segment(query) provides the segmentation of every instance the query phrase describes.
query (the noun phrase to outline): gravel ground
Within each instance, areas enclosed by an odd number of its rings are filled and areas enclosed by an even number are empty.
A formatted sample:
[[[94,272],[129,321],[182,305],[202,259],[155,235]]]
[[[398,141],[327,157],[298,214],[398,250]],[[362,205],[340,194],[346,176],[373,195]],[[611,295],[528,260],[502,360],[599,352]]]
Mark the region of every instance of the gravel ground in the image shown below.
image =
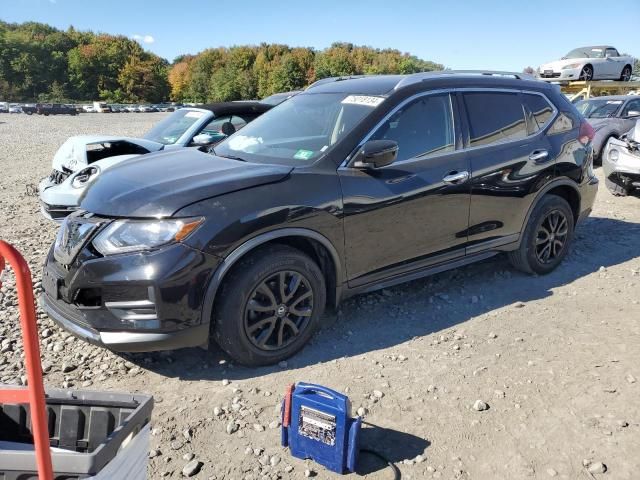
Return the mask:
[[[278,404],[285,386],[295,381],[317,382],[346,392],[369,424],[363,432],[363,444],[378,449],[399,464],[404,478],[485,479],[549,479],[640,479],[640,325],[640,198],[613,198],[601,183],[593,215],[580,227],[570,255],[559,269],[545,277],[530,277],[512,270],[502,257],[347,301],[305,350],[279,367],[252,369],[235,366],[218,352],[194,349],[154,354],[119,356],[81,342],[56,327],[39,311],[42,357],[47,386],[152,393],[155,398],[149,478],[179,478],[188,474],[200,479],[245,478],[339,478],[314,465],[293,458],[279,446]],[[83,133],[141,134],[164,114],[84,114],[77,117],[0,116],[0,237],[14,244],[26,256],[34,273],[37,294],[42,260],[55,234],[55,226],[39,216],[36,198],[27,195],[25,186],[48,174],[53,153],[68,136]],[[0,383],[23,383],[17,307],[11,274],[0,291]],[[360,473],[370,478],[392,478],[391,472],[372,459],[363,457]]]

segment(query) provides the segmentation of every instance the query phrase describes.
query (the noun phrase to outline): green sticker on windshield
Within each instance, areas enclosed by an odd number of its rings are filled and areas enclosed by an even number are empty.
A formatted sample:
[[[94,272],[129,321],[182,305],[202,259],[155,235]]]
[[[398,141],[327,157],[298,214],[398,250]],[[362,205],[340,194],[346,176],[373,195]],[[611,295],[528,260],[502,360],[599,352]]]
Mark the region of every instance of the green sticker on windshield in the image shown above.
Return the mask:
[[[295,153],[295,154],[293,158],[303,160],[307,160],[311,158],[314,154],[314,152],[309,150],[301,149]]]

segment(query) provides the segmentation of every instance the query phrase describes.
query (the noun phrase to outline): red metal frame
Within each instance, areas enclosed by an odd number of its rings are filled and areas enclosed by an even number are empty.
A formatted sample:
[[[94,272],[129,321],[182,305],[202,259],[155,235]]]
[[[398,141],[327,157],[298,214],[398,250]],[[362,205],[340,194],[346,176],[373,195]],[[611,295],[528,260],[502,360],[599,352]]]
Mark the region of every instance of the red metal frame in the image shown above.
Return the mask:
[[[20,318],[25,356],[25,365],[28,383],[28,387],[24,388],[0,389],[0,403],[29,403],[38,474],[40,480],[53,480],[53,474],[46,411],[45,397],[39,346],[39,337],[37,328],[31,271],[25,259],[14,247],[0,239],[0,273],[5,269],[5,258],[12,267],[15,273],[20,313]]]

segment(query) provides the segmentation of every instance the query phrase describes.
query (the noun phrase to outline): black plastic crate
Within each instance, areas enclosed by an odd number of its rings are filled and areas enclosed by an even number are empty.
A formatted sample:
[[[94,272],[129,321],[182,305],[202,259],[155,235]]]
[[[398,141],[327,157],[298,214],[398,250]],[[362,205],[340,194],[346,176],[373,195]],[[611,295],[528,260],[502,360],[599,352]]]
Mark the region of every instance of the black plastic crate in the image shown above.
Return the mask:
[[[146,395],[68,390],[46,390],[46,406],[54,475],[55,480],[74,480],[97,476],[105,470],[119,468],[119,474],[125,473],[128,462],[141,468],[140,461],[144,461],[145,468],[148,449],[149,424],[153,407],[153,397]],[[37,480],[37,474],[28,404],[0,404],[0,480]]]

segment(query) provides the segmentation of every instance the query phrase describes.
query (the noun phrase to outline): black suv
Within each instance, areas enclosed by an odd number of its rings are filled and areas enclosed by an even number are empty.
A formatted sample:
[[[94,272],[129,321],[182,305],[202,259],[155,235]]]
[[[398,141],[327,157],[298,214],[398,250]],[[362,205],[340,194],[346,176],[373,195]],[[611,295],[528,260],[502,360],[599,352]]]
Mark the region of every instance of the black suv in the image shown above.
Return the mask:
[[[441,72],[399,76],[373,76],[325,79],[282,103],[215,147],[209,154],[190,149],[149,154],[104,172],[86,193],[79,211],[66,219],[45,263],[43,304],[51,317],[66,329],[91,342],[118,351],[148,351],[206,344],[210,338],[239,363],[258,366],[280,361],[298,351],[318,328],[325,305],[334,306],[349,296],[421,277],[506,252],[516,269],[543,275],[555,269],[566,255],[577,223],[591,212],[598,183],[592,172],[592,129],[555,86],[520,75]]]

